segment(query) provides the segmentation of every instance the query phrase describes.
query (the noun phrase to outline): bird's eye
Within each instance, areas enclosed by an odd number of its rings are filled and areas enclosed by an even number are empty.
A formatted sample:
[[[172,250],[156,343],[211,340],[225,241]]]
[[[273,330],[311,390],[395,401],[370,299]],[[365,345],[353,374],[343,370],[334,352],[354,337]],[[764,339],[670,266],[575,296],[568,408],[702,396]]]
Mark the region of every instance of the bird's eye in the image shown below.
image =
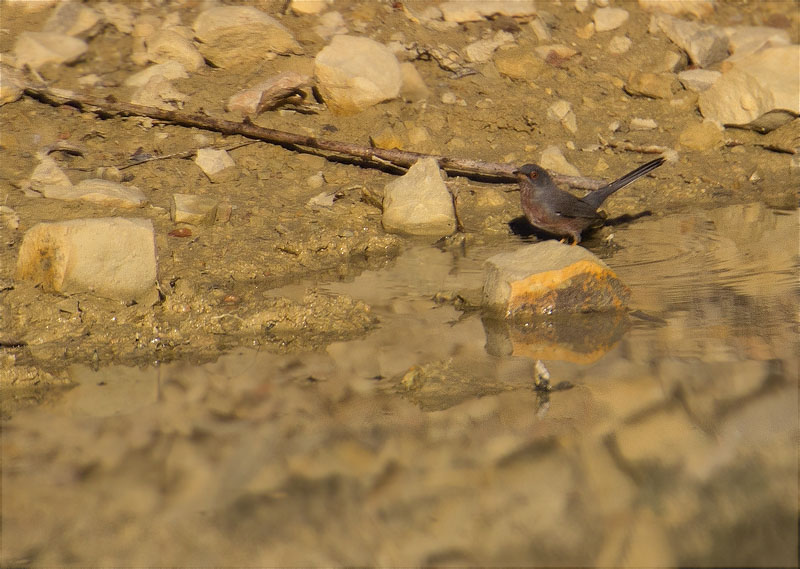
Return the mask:
[[[529,175],[530,178],[532,179],[536,179],[538,176],[538,172],[534,171],[532,171]]]

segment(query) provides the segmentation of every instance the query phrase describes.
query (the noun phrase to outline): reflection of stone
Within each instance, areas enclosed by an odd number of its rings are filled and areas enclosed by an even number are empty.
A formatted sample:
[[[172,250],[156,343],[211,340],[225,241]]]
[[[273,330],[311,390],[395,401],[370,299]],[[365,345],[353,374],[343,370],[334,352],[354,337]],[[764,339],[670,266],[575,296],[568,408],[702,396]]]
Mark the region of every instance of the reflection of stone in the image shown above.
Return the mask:
[[[557,360],[581,363],[590,363],[597,360],[611,349],[622,337],[630,326],[627,312],[621,310],[592,313],[535,317],[533,318],[506,320],[486,316],[482,319],[487,338],[486,349],[493,356],[521,356],[539,360]]]

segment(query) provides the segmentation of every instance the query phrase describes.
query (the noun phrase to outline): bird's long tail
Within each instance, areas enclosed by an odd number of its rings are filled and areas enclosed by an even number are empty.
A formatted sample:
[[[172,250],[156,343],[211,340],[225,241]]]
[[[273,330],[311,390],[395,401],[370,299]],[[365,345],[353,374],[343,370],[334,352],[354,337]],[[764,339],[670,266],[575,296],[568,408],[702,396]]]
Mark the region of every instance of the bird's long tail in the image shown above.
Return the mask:
[[[631,183],[662,165],[666,158],[661,157],[644,164],[632,171],[607,185],[600,188],[594,191],[582,198],[583,201],[591,205],[596,209],[612,194],[618,190]]]

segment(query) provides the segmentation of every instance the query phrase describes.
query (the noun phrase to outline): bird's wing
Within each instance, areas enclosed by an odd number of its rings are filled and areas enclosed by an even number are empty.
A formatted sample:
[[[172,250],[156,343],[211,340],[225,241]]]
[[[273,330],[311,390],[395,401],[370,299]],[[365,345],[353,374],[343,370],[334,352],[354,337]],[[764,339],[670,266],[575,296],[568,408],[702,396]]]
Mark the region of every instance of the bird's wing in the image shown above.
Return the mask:
[[[553,211],[563,217],[580,218],[587,218],[589,219],[598,217],[596,208],[580,199],[566,192],[559,191],[559,193],[550,197]]]

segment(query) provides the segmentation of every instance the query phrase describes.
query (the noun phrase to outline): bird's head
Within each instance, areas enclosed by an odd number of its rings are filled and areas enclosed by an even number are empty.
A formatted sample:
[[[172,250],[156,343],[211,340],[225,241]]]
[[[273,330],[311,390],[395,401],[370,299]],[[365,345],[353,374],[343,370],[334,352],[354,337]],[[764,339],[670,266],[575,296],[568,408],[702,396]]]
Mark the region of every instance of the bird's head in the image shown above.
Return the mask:
[[[530,180],[545,179],[549,178],[549,176],[545,170],[536,164],[525,164],[515,171],[514,173],[518,178],[523,177]]]

